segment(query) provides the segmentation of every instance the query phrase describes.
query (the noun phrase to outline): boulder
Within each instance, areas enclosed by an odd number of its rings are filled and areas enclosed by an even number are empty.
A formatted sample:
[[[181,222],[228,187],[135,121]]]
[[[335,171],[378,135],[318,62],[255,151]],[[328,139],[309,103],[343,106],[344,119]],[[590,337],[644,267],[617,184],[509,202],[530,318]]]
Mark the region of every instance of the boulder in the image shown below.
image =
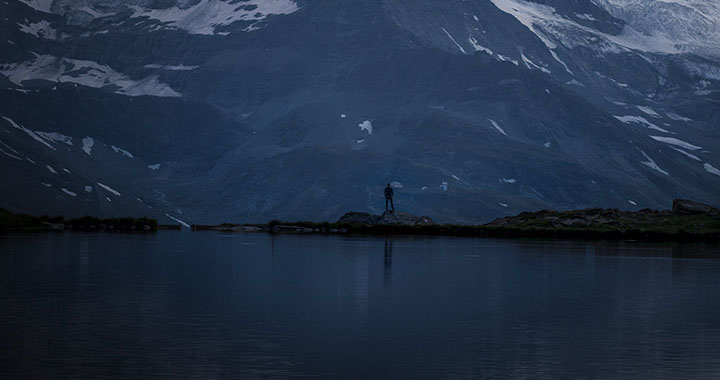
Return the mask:
[[[720,216],[720,210],[708,205],[693,201],[685,199],[677,199],[673,201],[672,212],[675,214],[683,215],[706,214],[714,216]]]
[[[348,212],[339,219],[337,223],[344,224],[371,225],[376,224],[380,221],[381,216],[363,212]]]
[[[416,216],[412,214],[403,212],[391,212],[387,211],[381,215],[376,215],[368,213],[358,212],[348,212],[339,219],[338,223],[343,224],[374,225],[380,224],[391,225],[431,225],[435,223],[430,217],[424,216]]]
[[[379,224],[407,225],[428,225],[435,224],[430,217],[424,216],[419,217],[408,213],[402,212],[385,212],[381,217]]]

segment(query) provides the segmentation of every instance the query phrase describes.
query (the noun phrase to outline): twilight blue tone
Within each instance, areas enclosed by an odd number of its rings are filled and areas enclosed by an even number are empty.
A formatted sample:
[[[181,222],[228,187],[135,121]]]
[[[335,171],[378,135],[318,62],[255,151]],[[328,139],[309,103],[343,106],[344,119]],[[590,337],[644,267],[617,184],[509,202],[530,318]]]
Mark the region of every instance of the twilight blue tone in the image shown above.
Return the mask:
[[[0,378],[119,379],[123,378],[176,379],[280,378],[315,375],[321,378],[562,378],[645,379],[719,378],[720,369],[720,251],[717,245],[692,245],[435,238],[390,238],[248,234],[163,232],[156,234],[60,234],[0,236]]]
[[[108,217],[149,215],[165,223],[266,222],[271,219],[333,221],[348,211],[383,212],[383,189],[387,183],[399,183],[394,200],[397,209],[448,223],[480,223],[524,211],[586,208],[665,209],[676,197],[720,205],[720,79],[720,2],[714,0],[12,0],[0,3],[0,177],[13,179],[0,182],[0,207],[19,213]]]

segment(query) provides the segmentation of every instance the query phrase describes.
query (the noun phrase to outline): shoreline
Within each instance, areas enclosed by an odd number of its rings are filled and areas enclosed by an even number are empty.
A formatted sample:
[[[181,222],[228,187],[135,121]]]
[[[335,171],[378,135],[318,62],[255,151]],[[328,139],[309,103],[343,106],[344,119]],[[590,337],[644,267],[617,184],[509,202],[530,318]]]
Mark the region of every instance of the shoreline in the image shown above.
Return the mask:
[[[345,234],[387,236],[401,235],[512,238],[570,239],[592,240],[679,241],[683,242],[702,241],[720,241],[720,210],[711,206],[687,200],[678,199],[673,202],[672,209],[662,211],[647,209],[636,211],[624,211],[617,209],[590,209],[563,211],[545,210],[534,212],[524,212],[515,216],[500,218],[486,224],[472,225],[450,224],[436,224],[428,217],[419,217],[403,212],[376,215],[359,212],[348,212],[336,222],[282,221],[275,220],[262,224],[242,224],[226,223],[215,225],[192,224],[190,231],[207,231],[282,234]],[[137,218],[100,218],[88,216],[66,220],[62,217],[35,216],[11,213],[0,208],[0,232],[40,232],[59,231],[151,233],[161,230],[182,230],[181,224],[158,224],[157,220],[145,217]]]

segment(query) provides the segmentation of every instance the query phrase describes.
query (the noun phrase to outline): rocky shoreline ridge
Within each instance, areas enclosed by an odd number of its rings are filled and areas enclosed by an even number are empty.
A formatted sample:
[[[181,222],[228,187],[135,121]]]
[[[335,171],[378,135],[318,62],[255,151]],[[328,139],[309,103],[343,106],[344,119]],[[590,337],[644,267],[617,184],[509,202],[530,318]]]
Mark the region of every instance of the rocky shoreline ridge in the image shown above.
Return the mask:
[[[621,240],[720,240],[720,210],[712,206],[684,199],[675,199],[670,210],[643,209],[638,211],[624,211],[617,209],[590,209],[563,211],[545,210],[534,212],[524,212],[517,215],[500,218],[486,224],[474,225],[437,224],[428,216],[417,216],[403,212],[386,212],[380,215],[363,212],[348,212],[335,222],[286,222],[274,220],[264,224],[240,224],[226,223],[219,225],[192,225],[192,231],[253,232],[263,232],[277,234],[295,233],[320,234],[346,234],[451,236],[537,238],[567,238]],[[0,231],[14,231],[25,232],[75,230],[84,231],[154,231],[164,229],[180,229],[180,226],[158,225],[156,220],[145,218],[125,218],[103,219],[91,217],[77,218],[66,221],[61,217],[38,217],[12,213],[0,209]]]
[[[390,235],[435,235],[491,237],[527,237],[626,240],[720,240],[720,210],[712,206],[684,199],[676,199],[670,210],[643,209],[638,211],[624,211],[617,209],[589,209],[565,211],[544,210],[535,212],[524,212],[518,215],[500,218],[484,225],[465,225],[437,224],[429,217],[400,212],[395,213],[389,212],[379,215],[362,212],[348,212],[335,223],[297,222],[287,222],[273,221],[266,224],[225,224],[217,226],[193,225],[193,230],[211,230],[233,232],[308,233],[348,233]]]

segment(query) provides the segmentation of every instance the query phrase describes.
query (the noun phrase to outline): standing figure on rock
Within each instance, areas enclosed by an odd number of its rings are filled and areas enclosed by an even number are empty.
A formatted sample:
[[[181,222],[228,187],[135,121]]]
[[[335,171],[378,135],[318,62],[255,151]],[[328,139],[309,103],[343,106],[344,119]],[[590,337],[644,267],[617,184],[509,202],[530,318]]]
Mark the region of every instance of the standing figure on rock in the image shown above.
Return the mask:
[[[388,210],[388,201],[391,207],[391,212],[395,211],[393,200],[394,191],[390,184],[387,184],[387,186],[384,191],[385,199],[386,199],[385,208],[386,213]]]

